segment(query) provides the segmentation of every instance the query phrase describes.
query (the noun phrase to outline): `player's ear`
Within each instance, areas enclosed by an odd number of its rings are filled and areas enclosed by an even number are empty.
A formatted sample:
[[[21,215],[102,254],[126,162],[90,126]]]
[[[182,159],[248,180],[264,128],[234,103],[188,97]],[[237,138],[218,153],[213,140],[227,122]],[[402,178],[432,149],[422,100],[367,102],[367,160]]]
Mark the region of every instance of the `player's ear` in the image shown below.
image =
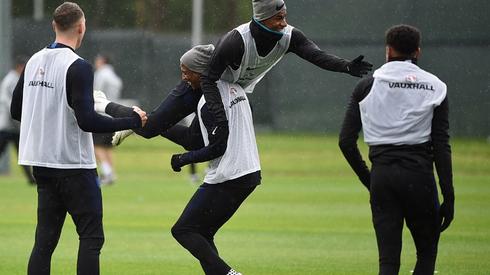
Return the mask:
[[[56,24],[54,20],[52,22],[52,27],[54,32],[56,32]]]
[[[388,61],[392,55],[392,53],[393,49],[388,45],[386,45],[385,50],[385,60]]]
[[[78,34],[82,34],[83,32],[83,23],[81,20],[77,25],[77,32]]]
[[[76,30],[77,34],[82,35],[85,33],[85,27],[86,29],[85,23],[85,19],[83,16],[78,22],[76,26]]]
[[[418,59],[419,59],[419,58],[421,54],[421,49],[419,46],[415,52],[415,58]]]

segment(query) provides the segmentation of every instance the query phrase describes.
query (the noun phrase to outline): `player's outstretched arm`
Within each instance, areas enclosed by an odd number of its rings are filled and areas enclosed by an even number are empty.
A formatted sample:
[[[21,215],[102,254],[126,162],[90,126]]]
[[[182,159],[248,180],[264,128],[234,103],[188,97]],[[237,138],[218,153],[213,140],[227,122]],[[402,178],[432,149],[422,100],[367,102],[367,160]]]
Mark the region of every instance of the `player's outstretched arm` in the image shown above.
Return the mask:
[[[363,61],[364,57],[363,55],[359,55],[358,57],[351,61],[347,63],[346,67],[345,68],[345,72],[353,76],[360,77],[362,77],[372,70],[373,65],[369,62]]]
[[[304,59],[326,70],[347,73],[353,76],[362,77],[372,70],[372,64],[363,60],[364,57],[361,55],[351,61],[329,54],[322,50],[311,40],[307,38],[301,30],[294,27],[288,52],[292,52]]]
[[[126,129],[139,128],[143,124],[146,119],[146,116],[136,112],[132,112],[131,115],[123,118],[114,118],[101,115],[96,112],[94,108],[93,85],[93,78],[92,67],[89,63],[82,59],[78,59],[69,67],[67,72],[66,89],[68,104],[73,110],[79,127],[86,132],[103,133],[112,132]]]
[[[109,101],[106,96],[102,91],[94,90],[93,94],[94,100],[94,109],[98,112],[107,114],[113,117],[117,117],[121,118],[131,116],[135,112],[141,116],[144,112],[144,117],[142,117],[142,128],[147,124],[148,118],[145,112],[138,107],[134,105],[132,108]],[[126,130],[118,131],[114,133],[111,143],[115,146],[119,145],[128,137],[135,133],[131,128]]]
[[[196,110],[198,102],[201,96],[200,93],[194,91],[192,87],[185,81],[183,81],[171,91],[168,96],[164,98],[156,108],[148,114],[148,119],[146,124],[144,127],[137,129],[133,129],[136,134],[148,139],[158,136],[169,129],[190,114],[192,114]],[[102,93],[94,93],[95,107],[97,111],[105,113],[113,117],[126,117],[132,112],[132,108],[113,102],[109,102]],[[129,131],[125,131],[126,134],[119,134],[121,138],[118,138],[118,143],[128,136]]]
[[[106,96],[105,93],[99,90],[93,90],[94,104],[94,109],[99,113],[104,113],[116,118],[121,118],[133,116],[133,112],[137,113],[140,117],[142,121],[142,127],[145,126],[148,119],[146,112],[137,106],[128,107],[126,106],[109,101]],[[106,107],[111,106],[108,108]]]

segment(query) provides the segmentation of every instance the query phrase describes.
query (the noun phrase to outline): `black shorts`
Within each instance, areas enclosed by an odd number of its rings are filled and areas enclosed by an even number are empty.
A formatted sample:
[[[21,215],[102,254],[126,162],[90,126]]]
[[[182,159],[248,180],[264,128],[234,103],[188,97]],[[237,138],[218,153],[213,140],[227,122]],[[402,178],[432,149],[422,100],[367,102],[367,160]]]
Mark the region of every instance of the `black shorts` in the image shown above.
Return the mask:
[[[103,147],[110,148],[112,147],[112,136],[115,134],[113,133],[92,133],[93,137],[94,145]]]

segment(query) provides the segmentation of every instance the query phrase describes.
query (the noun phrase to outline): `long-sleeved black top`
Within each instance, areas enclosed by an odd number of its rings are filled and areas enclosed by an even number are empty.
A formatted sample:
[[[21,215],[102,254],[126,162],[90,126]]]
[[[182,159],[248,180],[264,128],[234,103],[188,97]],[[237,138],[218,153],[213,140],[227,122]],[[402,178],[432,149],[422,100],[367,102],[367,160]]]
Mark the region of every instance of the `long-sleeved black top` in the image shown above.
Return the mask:
[[[132,116],[124,118],[113,118],[101,115],[94,110],[93,87],[93,70],[91,65],[86,61],[82,59],[78,59],[68,68],[66,82],[66,89],[68,104],[74,111],[78,125],[83,131],[90,132],[112,132],[132,128],[137,128],[141,127],[141,119],[137,113],[133,113]],[[13,119],[21,121],[23,91],[24,81],[24,73],[23,71],[14,91],[11,106],[11,115]],[[50,48],[71,48],[60,43],[54,43],[47,47]]]
[[[181,157],[182,161],[186,164],[203,162],[212,160],[221,156],[224,154],[227,148],[227,138],[223,135],[208,135],[209,143],[206,147],[203,141],[199,120],[197,116],[196,116],[189,127],[178,125],[177,124],[161,135],[185,148],[188,152],[182,154]],[[239,187],[245,187],[254,186],[260,184],[261,178],[261,171],[257,171],[223,183],[231,183]],[[206,102],[201,109],[200,112],[204,127],[205,127],[208,133],[211,133],[215,127],[212,115],[208,109]]]
[[[170,140],[184,147],[188,152],[184,153],[181,158],[185,164],[209,161],[223,155],[227,147],[227,135],[220,135],[218,134],[209,136],[209,144],[205,147],[203,140],[197,115],[194,119],[190,127],[175,124],[197,109],[197,104],[201,96],[200,90],[194,90],[187,82],[183,81],[173,89],[173,90],[148,117],[149,122],[143,129],[135,129],[136,133],[140,134],[147,138],[152,138],[157,133]],[[105,109],[106,113],[114,117],[123,117],[128,115],[132,110],[131,108],[112,102]],[[213,131],[214,121],[205,103],[200,112],[203,123],[209,133]]]
[[[183,154],[181,158],[185,164],[194,163],[205,162],[216,158],[221,156],[225,153],[227,146],[227,136],[216,134],[218,135],[208,135],[209,143],[207,146],[202,146],[200,149],[197,145],[193,146],[194,150],[189,151]],[[214,121],[211,114],[208,109],[206,104],[204,104],[200,111],[200,115],[204,126],[208,133],[212,133],[214,129]],[[197,115],[191,125],[195,129],[190,129],[195,133],[190,136],[198,136],[197,132],[200,131],[199,125]]]
[[[73,108],[78,125],[83,131],[90,132],[112,132],[127,129],[141,127],[141,120],[138,114],[134,112],[129,117],[121,118],[113,118],[101,115],[94,110],[93,87],[93,70],[91,65],[83,59],[78,59],[68,68],[66,80],[66,86],[67,100],[70,107]],[[24,79],[24,71],[21,76],[14,90],[11,105],[11,115],[13,119],[21,121],[23,93]],[[60,43],[54,43],[47,47],[50,48],[71,48]],[[58,169],[41,168],[37,170],[62,170]],[[67,170],[79,170],[77,169],[64,169]]]
[[[225,153],[227,146],[227,135],[220,135],[218,134],[209,136],[209,144],[205,147],[201,131],[200,124],[197,116],[195,116],[190,126],[174,125],[190,113],[189,108],[197,109],[197,103],[196,98],[200,92],[194,90],[185,82],[181,82],[160,104],[148,117],[152,120],[152,124],[146,126],[142,129],[136,129],[136,133],[141,133],[147,138],[152,138],[154,133],[159,133],[164,137],[181,146],[188,151],[181,156],[182,161],[186,164],[203,162],[211,160],[221,156]],[[106,108],[106,113],[114,117],[122,117],[127,115],[133,109],[111,101]],[[206,104],[200,110],[203,123],[209,134],[213,131],[214,122]],[[147,136],[144,135],[153,133]]]
[[[224,109],[216,83],[228,66],[234,69],[239,68],[241,63],[244,52],[244,42],[240,34],[237,30],[232,30],[222,37],[218,42],[215,49],[208,68],[201,76],[201,87],[209,109],[213,115],[217,124],[226,120]],[[331,54],[327,54],[322,50],[312,41],[305,36],[301,30],[294,28],[292,32],[290,44],[287,53],[291,52],[323,69],[338,72],[347,72],[346,68],[348,61]],[[282,35],[266,29],[258,23],[252,20],[250,24],[250,30],[260,56],[266,56],[273,49],[277,42],[281,39]]]
[[[433,161],[435,164],[442,193],[445,199],[454,199],[452,175],[451,148],[449,142],[448,101],[446,97],[440,105],[434,109],[431,132],[431,141],[427,143],[416,145],[404,145],[398,146],[387,144],[388,145],[370,146],[369,157],[372,163],[390,163],[394,161],[401,162],[403,165],[417,169],[426,167],[431,170]],[[360,81],[355,88],[348,105],[339,138],[339,145],[344,156],[363,184],[369,189],[370,187],[370,172],[357,146],[357,142],[362,126],[359,104],[369,93],[372,87],[374,79],[373,77],[369,77]]]

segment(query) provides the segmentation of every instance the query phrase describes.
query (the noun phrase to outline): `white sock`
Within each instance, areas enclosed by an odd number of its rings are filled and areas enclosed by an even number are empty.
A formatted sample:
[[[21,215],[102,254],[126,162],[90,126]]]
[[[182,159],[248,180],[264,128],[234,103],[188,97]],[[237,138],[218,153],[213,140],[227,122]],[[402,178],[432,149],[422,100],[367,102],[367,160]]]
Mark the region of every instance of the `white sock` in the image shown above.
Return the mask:
[[[229,269],[231,270],[226,274],[229,275],[242,275],[242,274],[238,272],[233,269]]]
[[[112,174],[112,168],[110,164],[108,162],[104,161],[101,163],[101,167],[102,175],[108,177],[106,176],[111,176]]]

